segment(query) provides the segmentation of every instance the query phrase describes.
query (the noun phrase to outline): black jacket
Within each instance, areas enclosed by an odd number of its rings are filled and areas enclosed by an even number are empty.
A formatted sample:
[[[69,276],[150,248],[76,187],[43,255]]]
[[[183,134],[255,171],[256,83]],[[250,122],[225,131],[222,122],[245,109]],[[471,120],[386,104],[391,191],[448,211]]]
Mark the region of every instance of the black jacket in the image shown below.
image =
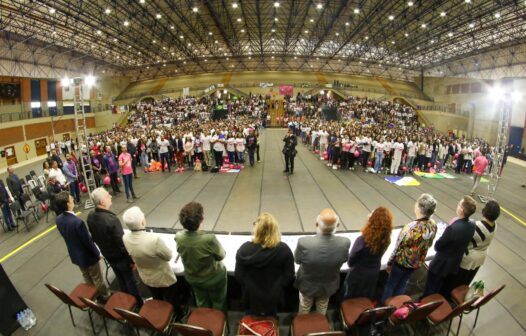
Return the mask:
[[[130,264],[134,264],[124,245],[122,238],[124,234],[122,226],[119,219],[113,212],[98,207],[88,215],[87,220],[88,227],[93,239],[100,249],[103,256],[111,263],[115,263],[124,259],[128,260]]]
[[[13,175],[9,175],[6,180],[7,184],[12,196],[17,199],[24,193],[21,181],[20,180],[14,173]]]
[[[290,155],[294,156],[297,152],[295,148],[297,144],[297,140],[296,136],[291,134],[291,135],[288,134],[284,137],[283,142],[285,143],[282,152],[286,155]]]
[[[462,218],[457,220],[446,228],[442,236],[436,241],[434,246],[436,254],[430,264],[429,269],[430,272],[444,278],[449,274],[456,274],[459,269],[461,261],[469,243],[473,237],[475,230],[475,224],[467,218]]]
[[[294,260],[292,252],[286,244],[281,241],[277,247],[271,249],[263,248],[259,245],[251,242],[246,242],[237,251],[236,258],[235,277],[242,287],[243,301],[246,309],[255,314],[275,314],[281,299],[283,298],[283,290],[293,282],[295,273],[294,266]]]
[[[8,205],[9,201],[9,196],[6,188],[3,182],[3,181],[0,180],[0,206],[7,203]]]

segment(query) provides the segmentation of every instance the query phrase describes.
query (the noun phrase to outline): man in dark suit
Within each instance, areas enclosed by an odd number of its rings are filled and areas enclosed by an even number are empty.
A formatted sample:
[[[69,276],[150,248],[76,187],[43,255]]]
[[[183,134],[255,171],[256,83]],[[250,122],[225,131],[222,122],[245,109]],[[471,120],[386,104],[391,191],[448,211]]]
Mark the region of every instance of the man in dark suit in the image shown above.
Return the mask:
[[[122,226],[119,219],[114,213],[109,210],[112,204],[112,196],[103,187],[93,190],[92,197],[96,206],[95,210],[90,213],[87,218],[88,227],[93,239],[99,247],[102,254],[110,264],[116,276],[121,290],[136,297],[139,303],[142,303],[142,299],[139,294],[136,284],[136,280],[133,273],[134,263],[127,251],[124,245],[122,238],[124,234]]]
[[[12,196],[15,199],[20,203],[21,207],[21,208],[25,210],[25,206],[23,201],[21,197],[24,192],[22,184],[20,180],[16,174],[14,173],[14,169],[13,167],[9,167],[7,168],[8,176],[6,180],[7,184],[7,186]]]
[[[465,251],[474,234],[475,229],[475,225],[469,218],[476,210],[476,202],[471,196],[464,196],[457,206],[456,213],[458,217],[448,226],[440,238],[436,241],[434,246],[436,253],[430,265],[425,289],[423,297],[433,294],[440,293],[445,279],[450,274],[457,274]]]
[[[335,236],[334,233],[339,225],[339,219],[335,212],[331,209],[325,209],[318,215],[316,225],[317,233],[315,236],[303,237],[299,239],[294,255],[296,263],[300,265],[296,278],[295,286],[299,289],[299,314],[305,314],[310,312],[312,306],[316,301],[316,311],[324,315],[326,314],[329,298],[340,288],[340,269],[343,263],[347,261],[350,245],[350,241],[348,238]]]
[[[79,267],[86,283],[93,285],[98,288],[98,294],[105,298],[109,297],[109,292],[103,280],[101,268],[99,262],[101,258],[100,252],[91,237],[82,219],[76,216],[73,210],[75,206],[74,199],[66,190],[58,194],[55,199],[55,205],[61,214],[56,218],[57,228],[63,237],[67,247],[72,263]]]

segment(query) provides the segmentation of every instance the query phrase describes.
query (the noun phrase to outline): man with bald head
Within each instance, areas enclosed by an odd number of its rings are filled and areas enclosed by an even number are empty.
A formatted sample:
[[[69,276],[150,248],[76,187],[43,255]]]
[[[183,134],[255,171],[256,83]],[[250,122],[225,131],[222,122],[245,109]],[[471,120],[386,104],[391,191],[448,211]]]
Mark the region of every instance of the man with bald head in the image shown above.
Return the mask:
[[[329,298],[339,289],[340,283],[340,269],[343,263],[347,261],[351,241],[347,238],[333,235],[339,225],[339,218],[335,212],[331,209],[323,209],[317,217],[316,224],[316,236],[303,237],[299,239],[294,255],[296,263],[300,265],[297,275],[295,285],[299,291],[299,313],[304,314],[309,313],[314,303],[316,304],[316,311],[322,314],[326,314]]]

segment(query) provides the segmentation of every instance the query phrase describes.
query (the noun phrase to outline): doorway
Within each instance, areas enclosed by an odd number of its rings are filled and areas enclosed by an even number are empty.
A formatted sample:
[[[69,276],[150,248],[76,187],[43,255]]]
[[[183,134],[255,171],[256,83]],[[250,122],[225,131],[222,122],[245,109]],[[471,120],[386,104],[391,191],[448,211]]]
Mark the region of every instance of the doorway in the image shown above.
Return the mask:
[[[16,155],[15,147],[13,146],[12,146],[4,148],[7,162],[8,167],[9,166],[18,163]]]
[[[47,154],[46,148],[47,144],[47,139],[45,138],[40,138],[42,139],[35,140],[35,145],[37,157],[38,156]]]

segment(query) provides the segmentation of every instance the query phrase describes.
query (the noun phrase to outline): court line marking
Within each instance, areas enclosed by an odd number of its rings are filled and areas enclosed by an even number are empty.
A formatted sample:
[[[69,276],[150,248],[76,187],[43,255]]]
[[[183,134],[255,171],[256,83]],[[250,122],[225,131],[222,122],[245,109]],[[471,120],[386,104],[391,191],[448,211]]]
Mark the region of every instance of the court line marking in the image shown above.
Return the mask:
[[[50,232],[57,228],[57,227],[58,226],[54,225],[53,226],[47,229],[41,233],[27,241],[4,256],[0,259],[0,263],[2,263],[23,249],[46,235]],[[77,216],[81,214],[81,212],[77,212],[76,214]]]
[[[526,223],[525,221],[521,219],[510,211],[501,206],[500,209],[517,221],[521,224],[526,227]]]

